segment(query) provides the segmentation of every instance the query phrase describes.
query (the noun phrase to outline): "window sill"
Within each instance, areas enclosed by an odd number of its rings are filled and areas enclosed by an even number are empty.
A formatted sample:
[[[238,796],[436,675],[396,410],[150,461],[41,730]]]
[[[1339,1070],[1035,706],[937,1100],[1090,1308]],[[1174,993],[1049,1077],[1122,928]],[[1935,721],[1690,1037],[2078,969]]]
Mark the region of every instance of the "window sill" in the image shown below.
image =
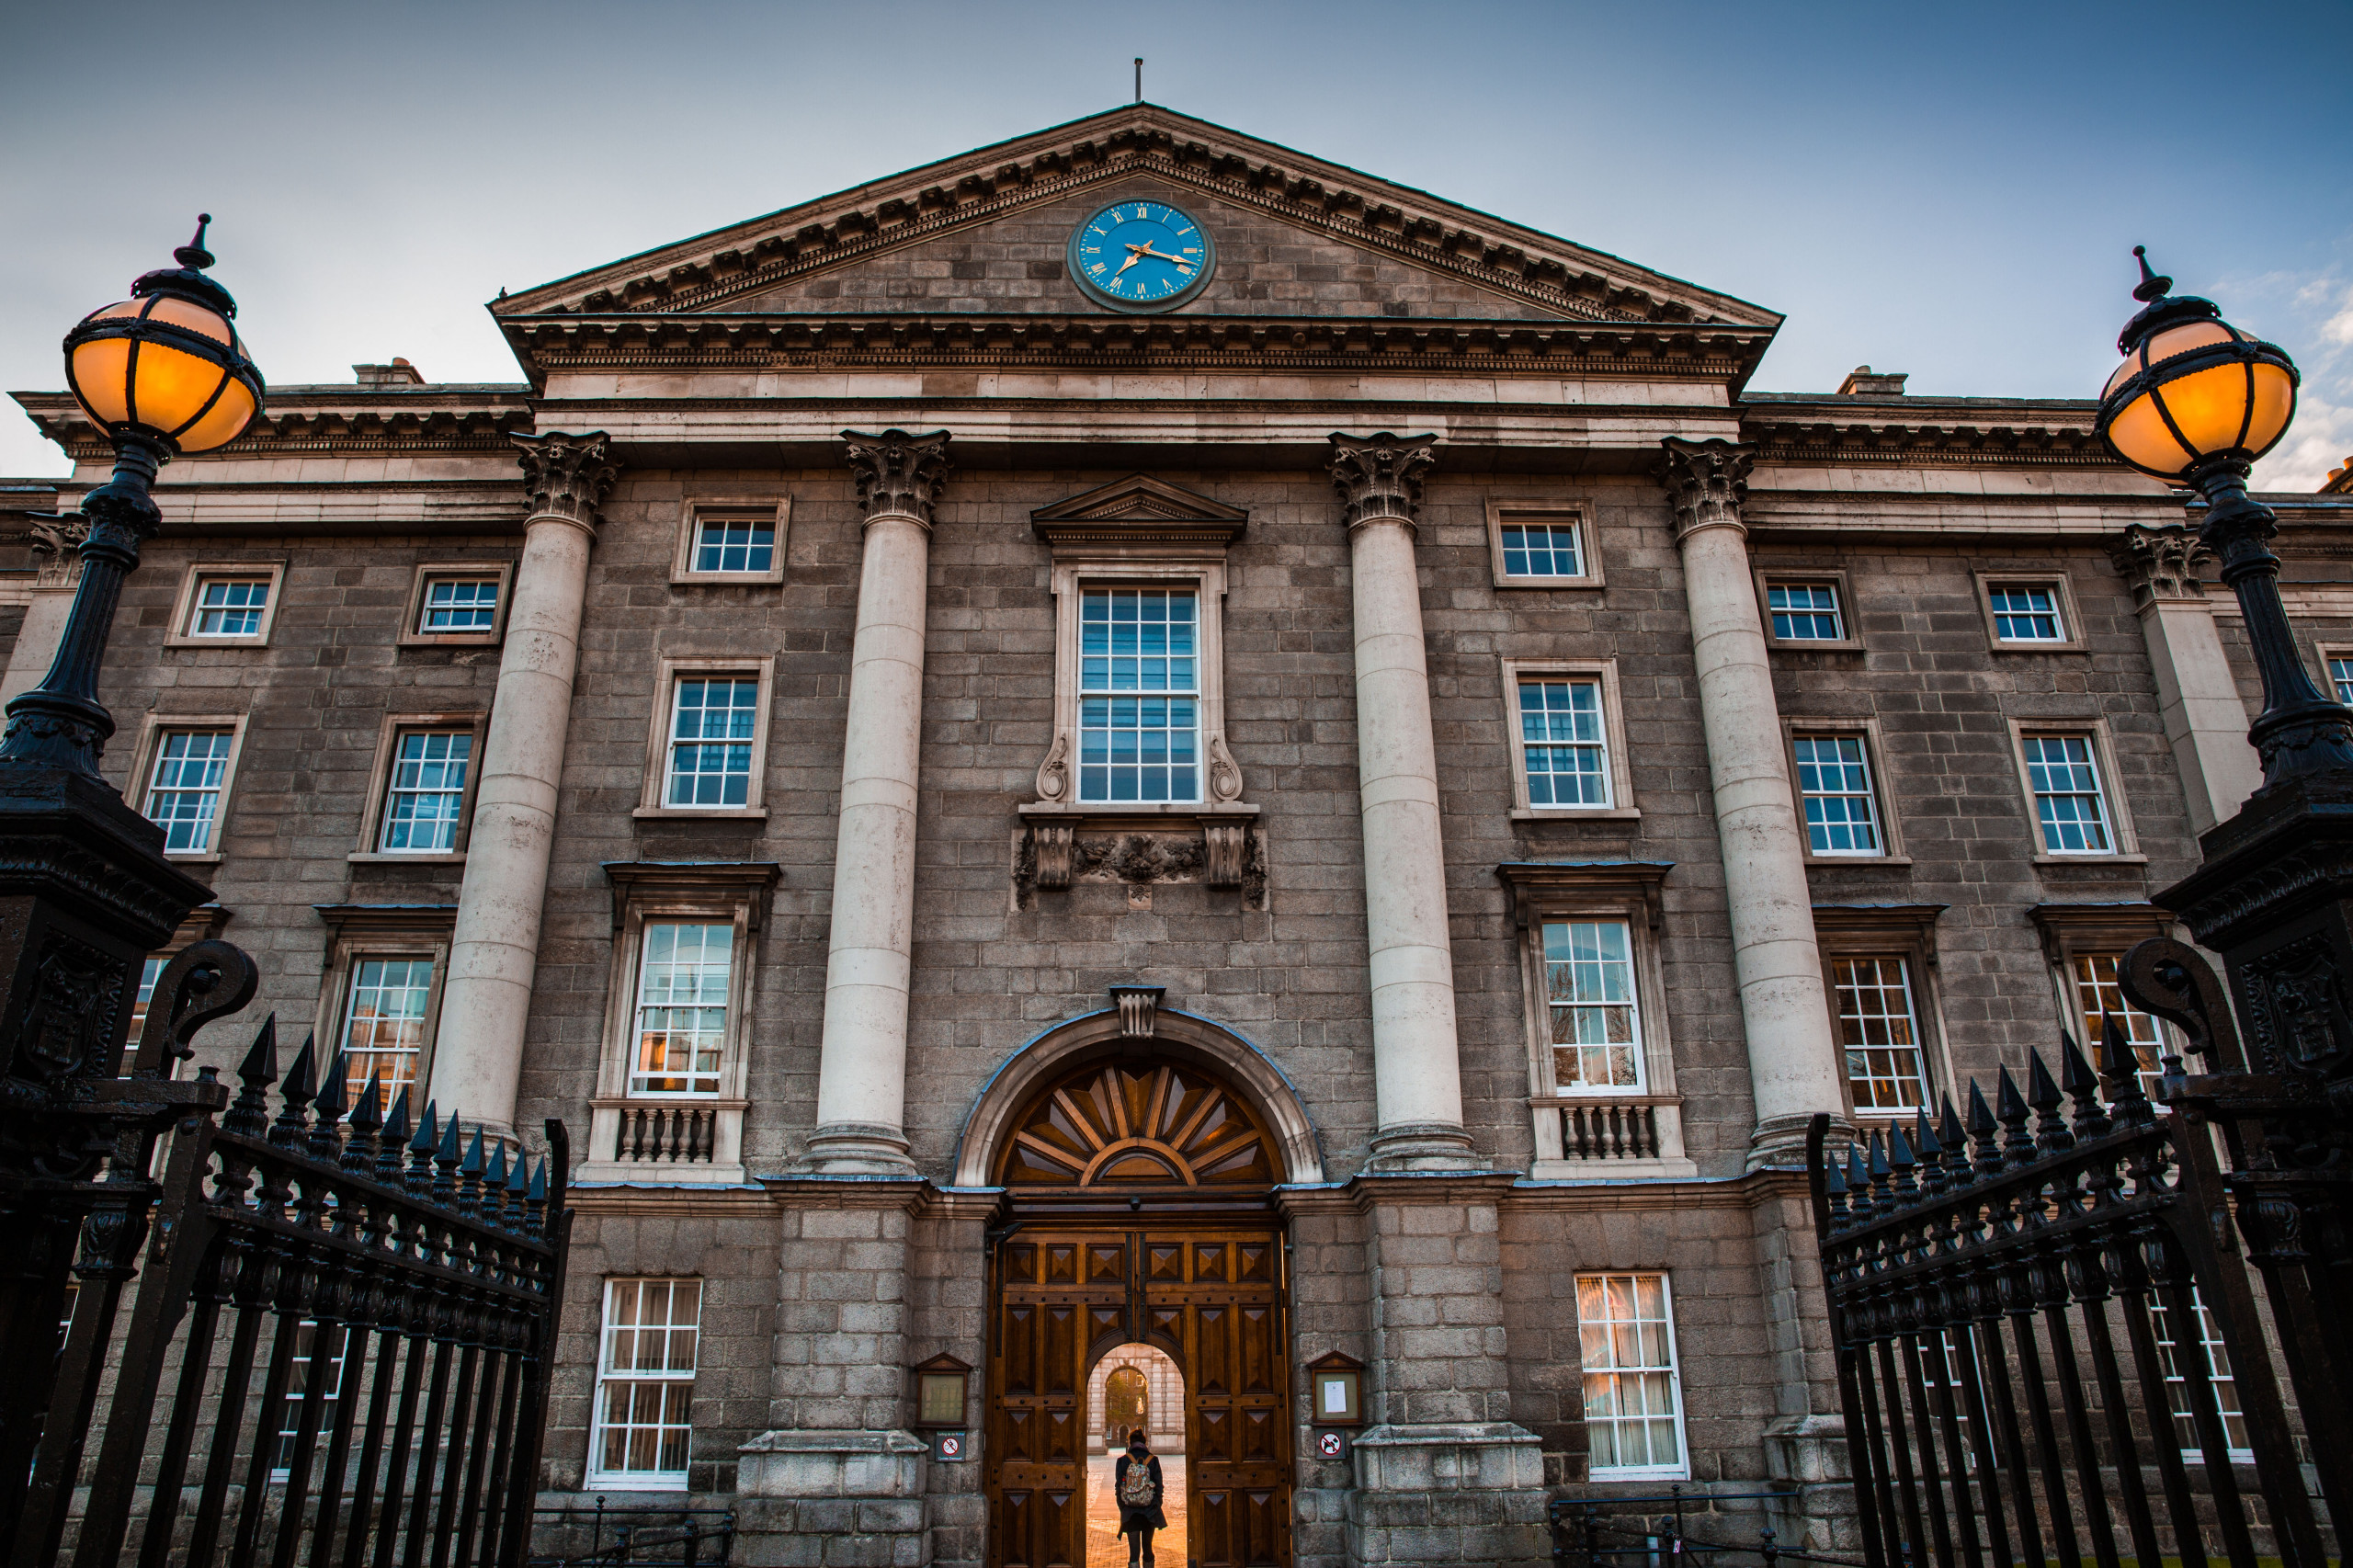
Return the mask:
[[[2087,651],[2087,645],[2081,642],[2006,642],[1996,640],[1990,646],[1993,653],[2083,653]]]
[[[1895,869],[1910,869],[1913,864],[1912,858],[1904,856],[1863,856],[1819,855],[1809,853],[1803,856],[1804,864],[1810,867],[1854,866]]]
[[[674,1476],[647,1477],[643,1476],[615,1477],[590,1474],[584,1480],[582,1492],[687,1493],[688,1483],[684,1473]]]
[[[729,586],[743,587],[780,586],[784,580],[784,569],[779,568],[768,572],[757,573],[675,573],[670,580],[671,586]]]
[[[1509,812],[1509,819],[1516,822],[1585,821],[1632,822],[1641,820],[1640,808],[1625,807],[1621,808],[1517,808]]]
[[[1249,820],[1260,815],[1261,808],[1256,804],[1233,801],[1171,802],[1078,802],[1036,801],[1019,804],[1016,809],[1022,820],[1069,823],[1075,825],[1156,824],[1176,826],[1212,821]]]
[[[349,864],[412,865],[436,867],[461,867],[466,861],[465,852],[394,853],[396,852],[353,852],[346,858]]]
[[[2119,866],[2143,866],[2149,863],[2149,856],[2138,853],[2105,855],[2055,855],[2044,853],[2033,856],[2032,863],[2039,867],[2086,866],[2097,867]]]
[[[192,865],[218,865],[223,862],[224,855],[216,851],[173,851],[165,850],[165,858],[173,864]]]
[[[1790,652],[1859,653],[1867,651],[1864,642],[1858,639],[1828,640],[1791,639],[1775,639],[1768,635],[1766,640],[1767,647],[1773,652]]]
[[[176,649],[209,648],[217,649],[260,649],[268,647],[267,637],[205,637],[182,634],[166,638],[164,647]]]
[[[1492,584],[1497,590],[1601,590],[1607,585],[1599,574],[1571,577],[1520,577],[1496,576]]]
[[[448,633],[407,632],[397,640],[399,646],[420,647],[490,647],[498,645],[502,639],[501,633]]]
[[[632,817],[639,820],[764,821],[768,815],[764,806],[707,808],[640,806],[632,811]]]

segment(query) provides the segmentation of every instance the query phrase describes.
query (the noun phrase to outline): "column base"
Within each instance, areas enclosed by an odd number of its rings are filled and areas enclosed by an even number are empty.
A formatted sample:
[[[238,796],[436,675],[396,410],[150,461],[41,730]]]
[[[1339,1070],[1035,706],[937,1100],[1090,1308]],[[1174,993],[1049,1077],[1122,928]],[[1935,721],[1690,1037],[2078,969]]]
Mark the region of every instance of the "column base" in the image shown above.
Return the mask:
[[[1803,1169],[1811,1114],[1770,1118],[1759,1122],[1752,1136],[1752,1143],[1745,1166],[1749,1174],[1767,1168]],[[1833,1110],[1829,1146],[1841,1149],[1854,1135],[1854,1127],[1843,1113]]]
[[[732,1561],[751,1568],[777,1568],[817,1562],[851,1568],[921,1568],[931,1562],[924,1492],[926,1442],[904,1430],[799,1430],[768,1431],[741,1446],[736,1506],[738,1534]]]
[[[908,1154],[910,1144],[901,1130],[888,1125],[842,1122],[823,1124],[814,1131],[807,1152],[791,1167],[796,1175],[870,1175],[910,1176],[919,1175]]]
[[[1366,1168],[1368,1173],[1487,1171],[1490,1164],[1476,1151],[1462,1126],[1451,1123],[1398,1123],[1381,1129],[1374,1137]]]
[[[1541,1448],[1538,1436],[1509,1422],[1383,1424],[1368,1428],[1353,1444],[1357,1488],[1347,1498],[1345,1522],[1347,1559],[1351,1564],[1408,1565],[1476,1563],[1527,1568],[1550,1560]]]

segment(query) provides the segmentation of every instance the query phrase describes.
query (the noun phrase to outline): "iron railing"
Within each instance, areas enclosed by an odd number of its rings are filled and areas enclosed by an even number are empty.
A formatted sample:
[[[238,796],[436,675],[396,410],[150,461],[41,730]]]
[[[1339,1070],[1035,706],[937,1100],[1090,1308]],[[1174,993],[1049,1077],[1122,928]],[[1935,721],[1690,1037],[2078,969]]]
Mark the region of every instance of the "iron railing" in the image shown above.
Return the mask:
[[[1794,1486],[1768,1491],[1722,1492],[1677,1486],[1664,1494],[1554,1498],[1549,1506],[1554,1568],[1752,1568],[1752,1563],[1772,1568],[1782,1562],[1826,1564],[1831,1568],[1866,1568],[1860,1559],[1781,1544],[1780,1533],[1767,1525],[1756,1528],[1751,1541],[1719,1539],[1734,1528],[1720,1511],[1723,1504],[1761,1504],[1768,1514],[1802,1510],[1802,1492]]]
[[[0,1532],[11,1568],[210,1565],[368,1568],[520,1563],[528,1551],[567,1236],[565,1128],[547,1122],[548,1155],[533,1165],[428,1108],[413,1126],[404,1088],[387,1110],[372,1078],[347,1106],[346,1062],[338,1052],[319,1074],[307,1040],[280,1085],[273,1017],[241,1065],[234,1101],[208,1067],[188,1082],[165,1075],[200,1023],[239,1006],[252,993],[250,960],[225,944],[205,943],[163,975],[131,1077],[88,1085],[83,1108],[111,1138],[99,1175],[76,1183],[13,1183],[9,1201],[83,1215],[64,1346],[30,1374],[17,1367],[0,1446]],[[45,1299],[23,1275],[9,1298],[12,1332]],[[226,1006],[198,1005],[244,966]],[[46,1310],[57,1324],[62,1277]]]
[[[2098,1074],[2063,1033],[2058,1076],[2030,1052],[2023,1089],[2005,1067],[1991,1100],[1972,1083],[1965,1120],[1950,1102],[1836,1152],[1825,1148],[1830,1119],[1815,1119],[1807,1154],[1863,1548],[1872,1566],[2162,1562],[2325,1567],[2330,1560],[2303,1469],[2304,1448],[2339,1526],[2353,1447],[2342,1438],[2343,1299],[2345,1162],[2329,1098],[2243,1071],[2218,983],[2195,953],[2178,942],[2149,941],[2129,954],[2122,973],[2129,999],[2174,1020],[2221,1073],[2190,1075],[2176,1055],[2163,1059],[2162,1108],[2143,1089],[2142,1062],[2109,1019]],[[2298,1398],[2290,1409],[2265,1330],[2276,1324]],[[2263,1268],[2268,1288],[2259,1304],[2241,1252]]]

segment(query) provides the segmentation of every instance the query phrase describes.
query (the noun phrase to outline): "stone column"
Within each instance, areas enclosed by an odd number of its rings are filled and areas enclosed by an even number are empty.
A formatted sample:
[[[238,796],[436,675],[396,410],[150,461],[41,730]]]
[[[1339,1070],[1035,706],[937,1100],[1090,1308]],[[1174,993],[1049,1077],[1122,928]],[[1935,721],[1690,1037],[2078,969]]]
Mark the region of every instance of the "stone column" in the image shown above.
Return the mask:
[[[40,683],[55,655],[81,576],[79,548],[87,534],[87,519],[76,514],[33,524],[29,543],[37,573],[32,594],[0,683],[0,706]],[[137,780],[127,783],[126,795],[137,795]]]
[[[1673,506],[1681,554],[1723,866],[1735,971],[1757,1122],[1749,1166],[1796,1163],[1811,1115],[1821,1111],[1844,1119],[1843,1065],[1831,1024],[1794,802],[1740,508],[1756,448],[1716,439],[1700,442],[1668,437],[1660,476]]]
[[[2263,780],[2259,756],[2247,739],[2249,719],[2214,623],[2213,611],[2196,567],[2211,558],[2195,530],[2182,524],[2158,528],[2132,525],[2110,546],[2112,559],[2134,597],[2156,684],[2165,730],[2175,756],[2194,832],[2201,834],[2235,814]]]
[[[483,750],[431,1074],[431,1096],[442,1111],[510,1133],[537,958],[591,548],[600,504],[618,473],[604,434],[515,436],[531,499],[492,713]]]
[[[849,683],[816,1118],[806,1165],[818,1174],[909,1174],[904,1104],[910,981],[928,542],[933,507],[948,470],[948,431],[915,436],[895,429],[875,436],[844,432],[864,515],[864,551]]]
[[[1435,436],[1353,437],[1335,433],[1330,461],[1350,541],[1360,790],[1377,1115],[1371,1165],[1378,1169],[1464,1168],[1475,1161],[1464,1129],[1434,736],[1415,547],[1415,520],[1423,476],[1432,464]]]

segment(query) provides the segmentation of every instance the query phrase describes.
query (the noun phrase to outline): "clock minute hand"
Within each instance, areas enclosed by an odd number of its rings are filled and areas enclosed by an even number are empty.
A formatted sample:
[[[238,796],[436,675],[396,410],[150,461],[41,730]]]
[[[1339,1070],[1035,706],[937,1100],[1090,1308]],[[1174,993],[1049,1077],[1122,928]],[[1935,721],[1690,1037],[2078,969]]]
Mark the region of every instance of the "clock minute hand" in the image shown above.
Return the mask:
[[[1186,259],[1159,252],[1148,244],[1131,246],[1131,250],[1171,263],[1181,269],[1189,271],[1195,264]]]

